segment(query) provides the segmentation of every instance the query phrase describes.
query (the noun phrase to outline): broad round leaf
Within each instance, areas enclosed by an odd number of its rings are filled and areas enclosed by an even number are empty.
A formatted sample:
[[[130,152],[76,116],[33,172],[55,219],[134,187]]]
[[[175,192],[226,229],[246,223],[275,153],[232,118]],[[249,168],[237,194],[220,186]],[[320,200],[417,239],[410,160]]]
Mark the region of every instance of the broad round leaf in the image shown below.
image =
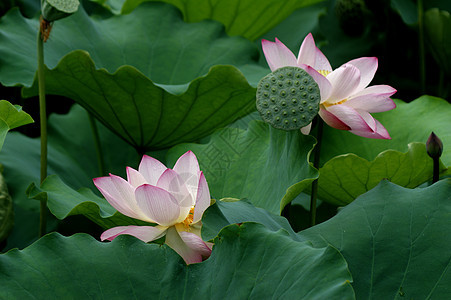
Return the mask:
[[[177,157],[189,150],[193,151],[196,155],[207,180],[212,197],[218,199],[226,197],[247,198],[254,205],[265,209],[278,215],[285,205],[296,197],[302,190],[299,185],[303,188],[314,180],[318,175],[317,171],[308,162],[308,158],[315,141],[313,137],[303,135],[298,131],[284,131],[273,128],[267,124],[260,121],[251,121],[247,130],[232,127],[216,131],[211,137],[210,141],[205,144],[184,144],[176,146],[168,152],[168,161],[174,163]],[[293,192],[286,195],[288,188]]]
[[[84,107],[94,115],[106,126],[130,144],[142,152],[169,147],[182,142],[194,141],[209,134],[217,128],[225,126],[236,119],[249,113],[255,109],[255,89],[251,87],[241,73],[235,68],[231,66],[214,66],[207,75],[194,80],[185,92],[179,95],[175,95],[156,85],[133,67],[125,66],[120,68],[113,74],[97,69],[88,54],[83,51],[76,51],[66,55],[54,70],[46,70],[46,91],[51,94],[62,95],[73,99]],[[32,88],[31,95],[38,91],[36,83]],[[24,95],[30,95],[28,91]]]
[[[202,237],[206,240],[211,240],[225,227],[231,224],[247,222],[254,222],[262,224],[270,230],[275,231],[282,229],[286,230],[292,239],[303,241],[295,233],[288,222],[286,218],[271,213],[263,209],[254,207],[247,199],[231,201],[226,198],[217,201],[206,210],[202,218]]]
[[[381,153],[371,162],[354,154],[347,154],[338,156],[326,162],[320,170],[319,185],[319,198],[325,201],[336,205],[343,206],[351,202],[360,195],[375,187],[382,179],[387,179],[391,182],[407,188],[414,188],[432,179],[433,169],[433,162],[426,152],[425,144],[421,143],[411,143],[406,153],[393,150],[388,150]],[[446,169],[442,163],[440,167],[441,172]]]
[[[185,22],[198,22],[207,19],[212,19],[220,22],[226,26],[226,30],[229,35],[239,35],[254,40],[270,30],[287,17],[294,11],[302,7],[308,6],[323,1],[321,0],[286,0],[282,2],[277,0],[261,0],[257,1],[249,0],[221,0],[217,1],[199,0],[195,1],[185,0],[164,0],[164,2],[172,4],[179,8],[184,15]],[[141,3],[154,0],[90,0],[99,3],[111,9],[115,13],[127,14],[134,10]]]
[[[51,213],[60,220],[72,215],[83,215],[92,221],[105,229],[111,228],[116,226],[139,225],[144,225],[149,226],[149,223],[131,218],[116,211],[105,199],[95,195],[91,189],[86,188],[82,188],[77,191],[67,185],[56,175],[51,175],[44,180],[39,188],[34,183],[29,186],[27,190],[27,197],[40,200],[44,197],[48,200],[47,205]]]
[[[384,180],[375,188],[358,198],[342,210],[332,219],[300,233],[301,237],[312,241],[315,246],[320,247],[330,244],[339,249],[347,261],[354,280],[353,286],[356,292],[357,299],[428,299],[448,299],[450,294],[451,273],[450,269],[451,255],[450,249],[451,239],[449,232],[451,225],[451,179],[445,179],[427,188],[407,189],[395,185]]]
[[[112,73],[125,64],[133,66],[153,81],[165,85],[177,85],[186,84],[200,76],[205,75],[213,65],[227,64],[238,66],[255,64],[255,59],[258,54],[256,46],[243,38],[227,36],[221,24],[211,21],[189,24],[184,22],[180,13],[175,7],[162,3],[145,3],[135,10],[133,14],[116,16],[106,19],[90,18],[81,6],[77,13],[54,24],[50,38],[45,45],[45,64],[52,70],[65,55],[74,50],[81,49],[88,52],[98,68],[104,68]],[[36,35],[39,24],[38,18],[30,19],[23,18],[18,9],[12,9],[0,22],[0,82],[5,86],[18,85],[31,86],[37,67],[37,56],[35,47],[29,47],[36,44]]]
[[[23,251],[13,250],[0,256],[0,298],[26,298],[32,296],[38,298],[80,298],[101,296],[105,298],[129,298],[131,294],[138,299],[153,298],[177,299],[181,298],[220,299],[226,296],[232,299],[267,298],[354,299],[354,293],[350,284],[351,278],[346,263],[340,253],[334,247],[312,248],[309,242],[295,242],[283,231],[274,232],[267,229],[262,225],[253,223],[245,223],[240,226],[232,225],[225,228],[215,240],[212,256],[202,263],[186,266],[181,258],[168,247],[144,243],[132,237],[120,237],[109,243],[101,243],[84,234],[78,234],[68,238],[55,234],[48,235]]]
[[[132,15],[118,16],[100,20],[90,18],[82,9],[72,17],[62,20],[55,25],[45,53],[45,60],[50,69],[46,71],[46,93],[70,97],[81,104],[109,128],[141,152],[169,147],[177,143],[193,141],[209,134],[217,128],[222,127],[254,110],[255,89],[250,86],[245,78],[234,66],[221,66],[228,63],[236,66],[256,65],[257,48],[250,41],[237,37],[228,37],[219,23],[209,21],[193,24],[184,23],[177,9],[167,4],[147,3],[138,8]],[[16,11],[11,11],[0,26],[0,32],[14,32],[21,38],[16,40],[13,36],[0,34],[0,80],[6,85],[22,84],[26,86],[30,85],[36,69],[36,53],[24,44],[34,44],[35,38],[34,27],[38,25],[36,20],[25,19]],[[30,89],[24,90],[24,96],[38,95],[37,80]],[[75,49],[83,49],[89,52],[77,51],[66,54]],[[159,30],[146,30],[152,27]],[[24,51],[16,51],[17,47]]]

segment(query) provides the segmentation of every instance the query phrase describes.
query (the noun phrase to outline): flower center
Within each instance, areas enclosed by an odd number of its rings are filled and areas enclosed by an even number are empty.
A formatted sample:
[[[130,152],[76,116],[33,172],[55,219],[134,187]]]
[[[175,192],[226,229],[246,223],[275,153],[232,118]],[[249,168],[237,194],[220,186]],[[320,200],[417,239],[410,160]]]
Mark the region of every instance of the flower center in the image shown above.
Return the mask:
[[[346,98],[342,100],[334,103],[331,103],[325,102],[321,104],[324,105],[326,108],[334,105],[337,105],[345,103],[348,99]]]
[[[187,217],[186,218],[182,223],[183,223],[186,229],[188,229],[190,225],[193,221],[194,213],[194,206],[192,206],[189,212]]]
[[[331,71],[323,70],[318,70],[319,73],[325,77],[330,73],[331,73]]]

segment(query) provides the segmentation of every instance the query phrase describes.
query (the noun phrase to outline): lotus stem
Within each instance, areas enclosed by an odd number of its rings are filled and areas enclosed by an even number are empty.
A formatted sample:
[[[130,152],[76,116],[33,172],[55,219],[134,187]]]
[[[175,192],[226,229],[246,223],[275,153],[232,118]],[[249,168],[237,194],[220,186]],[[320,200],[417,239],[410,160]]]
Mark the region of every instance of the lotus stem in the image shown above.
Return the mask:
[[[317,117],[317,131],[316,135],[317,143],[314,150],[314,159],[313,166],[317,169],[319,169],[320,157],[321,145],[323,129],[323,122],[321,118]],[[316,209],[318,189],[318,179],[315,179],[312,183],[311,197],[310,206],[310,226],[314,226],[316,223]]]
[[[98,132],[98,128],[95,119],[92,114],[88,112],[88,115],[93,136],[94,140],[95,148],[96,152],[99,175],[99,176],[103,176],[106,174],[104,161],[103,156],[104,158],[103,153],[100,141],[99,133]]]
[[[440,173],[439,160],[440,162],[439,158],[433,158],[433,175],[432,184],[433,184],[439,181],[439,171]]]
[[[41,30],[39,30],[37,40],[38,68],[38,78],[39,96],[40,118],[40,155],[40,183],[42,183],[47,176],[47,124],[46,103],[45,90],[44,57],[44,49],[43,45],[45,37],[41,35]],[[39,236],[42,237],[46,232],[46,227],[47,219],[46,221],[47,209],[47,202],[44,198],[40,203],[40,215]]]

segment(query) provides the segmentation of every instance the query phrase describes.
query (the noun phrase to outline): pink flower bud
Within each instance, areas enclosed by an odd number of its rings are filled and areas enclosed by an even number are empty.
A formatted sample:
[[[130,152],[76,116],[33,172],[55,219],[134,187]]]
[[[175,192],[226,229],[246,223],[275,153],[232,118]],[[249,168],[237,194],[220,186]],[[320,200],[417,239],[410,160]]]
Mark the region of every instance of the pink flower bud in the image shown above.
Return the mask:
[[[432,132],[429,137],[426,143],[426,147],[428,155],[432,158],[439,158],[441,155],[443,151],[443,145],[441,140],[436,136],[434,132]]]

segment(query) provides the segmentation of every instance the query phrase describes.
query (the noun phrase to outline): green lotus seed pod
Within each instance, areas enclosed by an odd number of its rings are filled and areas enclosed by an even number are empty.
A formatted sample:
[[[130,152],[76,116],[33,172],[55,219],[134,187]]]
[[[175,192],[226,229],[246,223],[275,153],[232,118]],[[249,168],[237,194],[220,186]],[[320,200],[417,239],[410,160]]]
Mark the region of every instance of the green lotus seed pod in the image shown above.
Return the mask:
[[[12,200],[8,192],[7,186],[1,173],[0,174],[0,242],[6,238],[9,234],[13,226],[14,217],[13,212],[13,205]]]
[[[312,77],[307,72],[301,68],[289,66],[278,69],[261,79],[257,87],[256,104],[258,110],[263,120],[276,128],[286,130],[296,130],[306,126],[312,121],[319,111],[320,95],[319,87]],[[268,101],[267,93],[271,94],[270,101]],[[296,80],[291,79],[296,77]]]
[[[46,21],[51,22],[64,18],[74,13],[78,10],[79,0],[41,0],[41,12],[43,17]]]

